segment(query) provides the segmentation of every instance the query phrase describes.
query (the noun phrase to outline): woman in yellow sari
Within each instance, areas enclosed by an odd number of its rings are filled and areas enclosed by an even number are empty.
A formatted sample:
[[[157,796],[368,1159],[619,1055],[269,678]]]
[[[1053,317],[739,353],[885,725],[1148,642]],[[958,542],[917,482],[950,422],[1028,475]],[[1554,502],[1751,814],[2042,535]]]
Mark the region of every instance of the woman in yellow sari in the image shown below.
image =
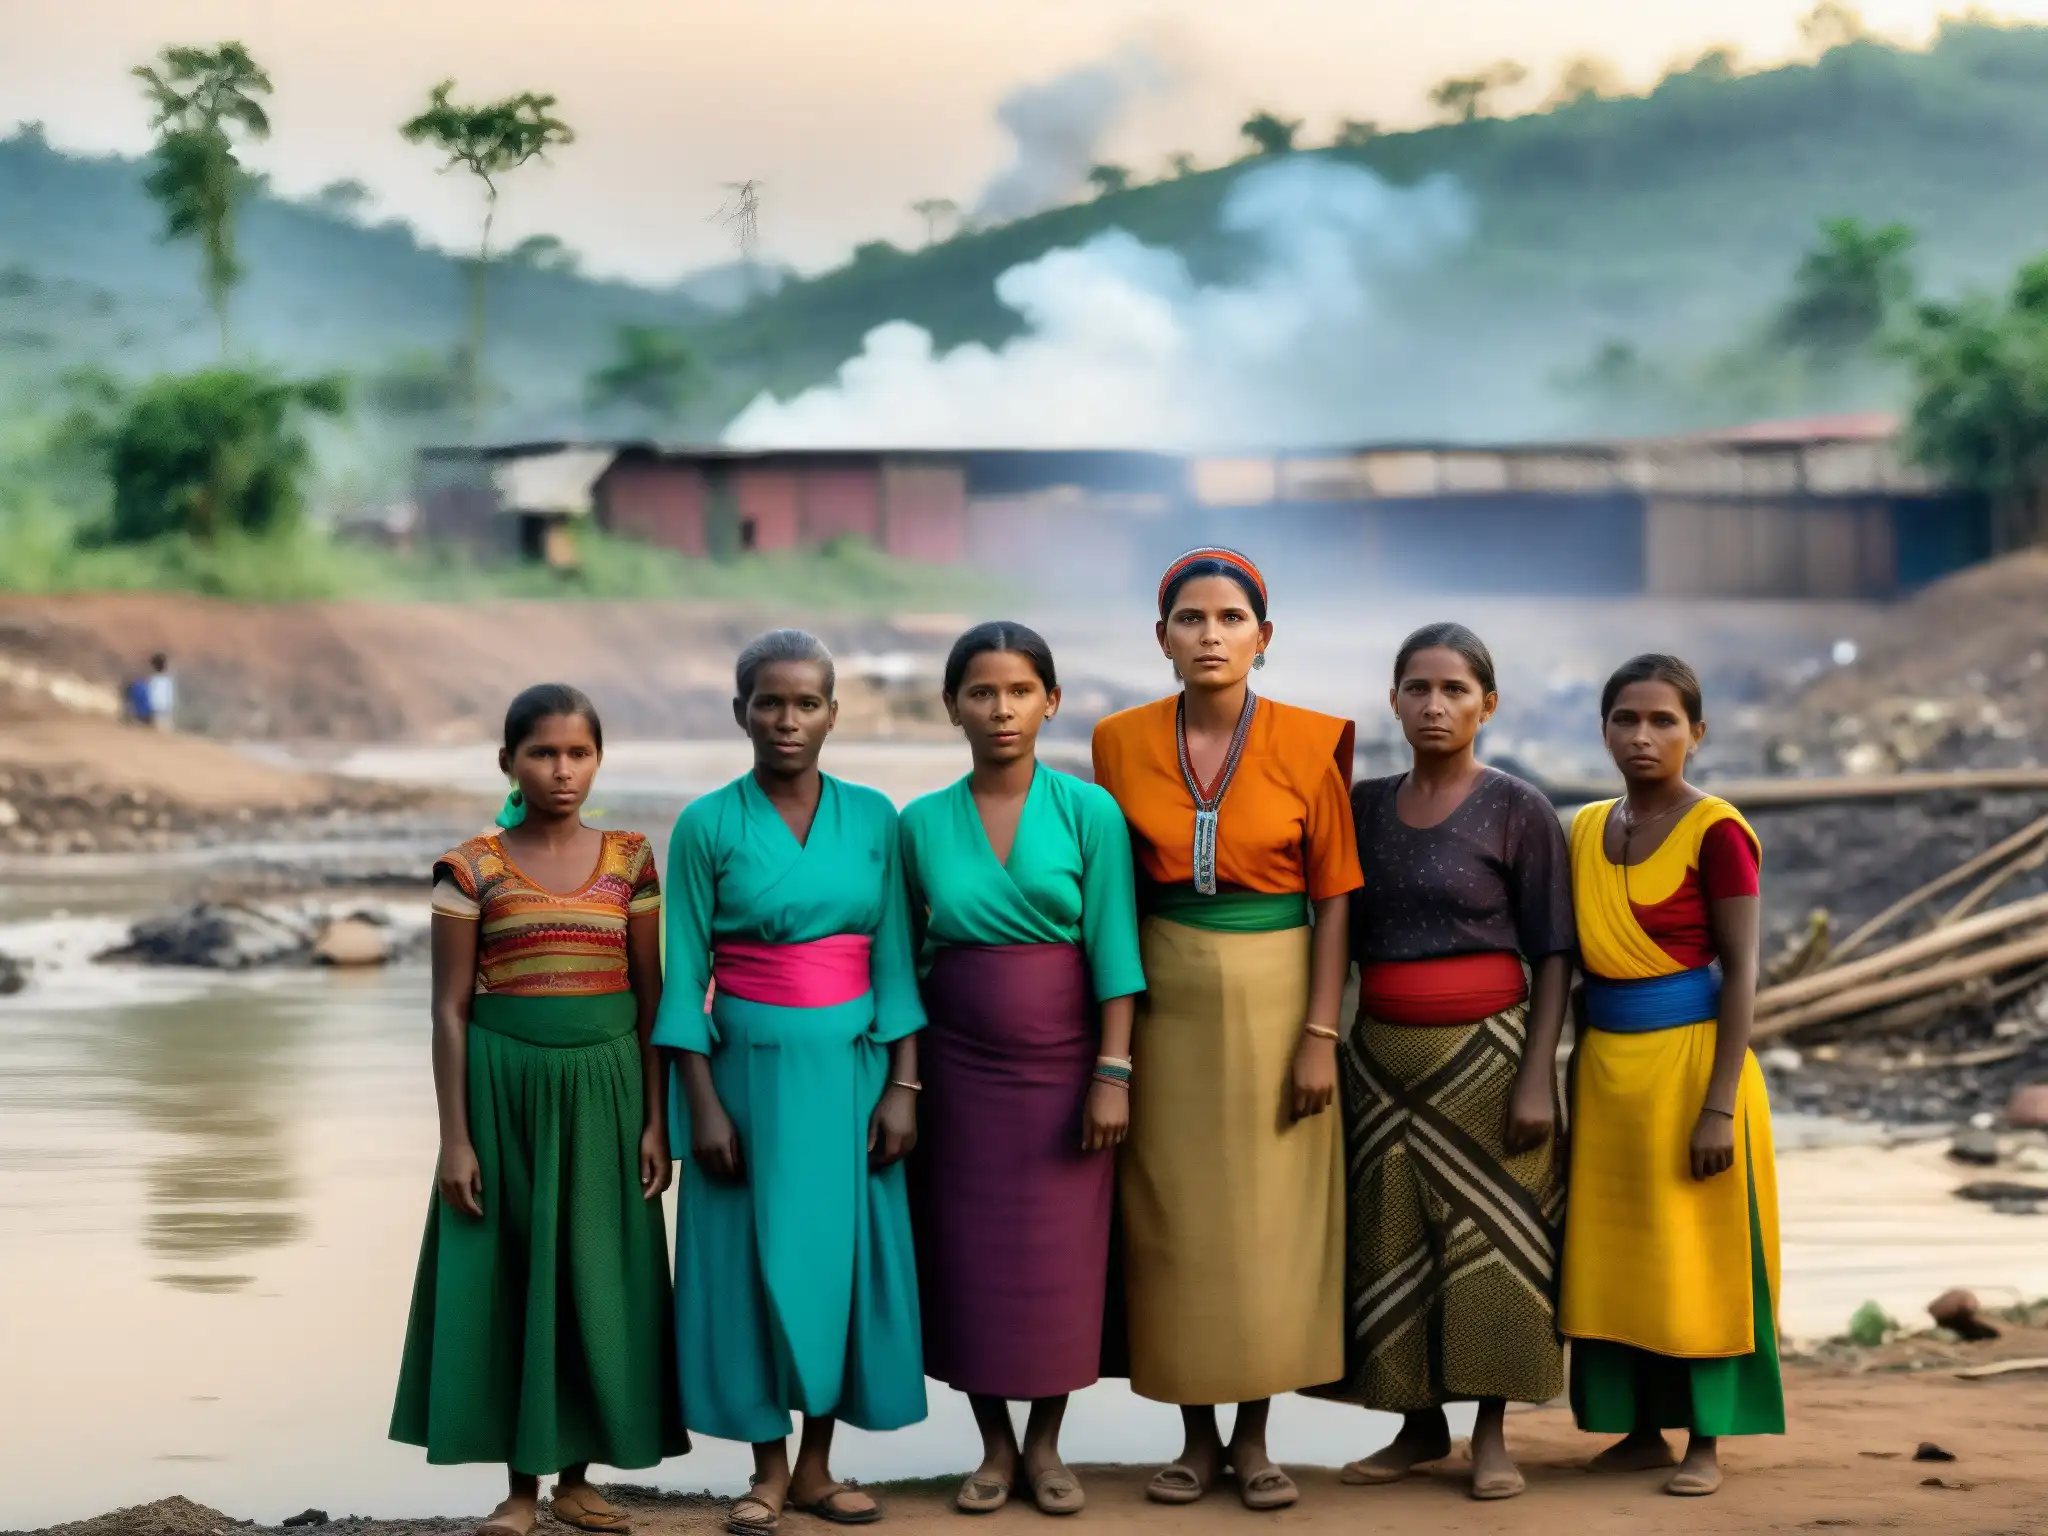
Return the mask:
[[[1594,1461],[1596,1470],[1640,1470],[1673,1464],[1664,1430],[1688,1429],[1691,1443],[1665,1491],[1699,1497],[1719,1488],[1718,1437],[1784,1432],[1775,1307],[1780,1282],[1776,1187],[1769,1108],[1759,1067],[1748,1047],[1757,979],[1760,924],[1760,844],[1734,807],[1687,784],[1684,768],[1706,733],[1699,683],[1676,657],[1646,654],[1628,662],[1608,681],[1601,700],[1605,741],[1628,786],[1623,798],[1582,808],[1571,833],[1574,899],[1585,984],[1574,1061],[1570,1180],[1560,1329],[1572,1342],[1571,1401],[1581,1429],[1625,1436]]]

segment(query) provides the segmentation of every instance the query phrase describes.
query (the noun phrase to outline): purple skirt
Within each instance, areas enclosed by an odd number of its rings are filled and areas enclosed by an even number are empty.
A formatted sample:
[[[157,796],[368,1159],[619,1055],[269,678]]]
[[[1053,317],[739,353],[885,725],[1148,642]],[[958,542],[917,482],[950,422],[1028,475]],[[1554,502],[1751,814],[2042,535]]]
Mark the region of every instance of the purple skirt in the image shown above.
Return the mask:
[[[929,1027],[920,1035],[919,1237],[926,1373],[966,1393],[1016,1400],[1056,1396],[1089,1386],[1101,1372],[1115,1154],[1081,1152],[1082,1114],[1098,1049],[1098,1020],[1086,963],[1074,945],[952,946],[939,950],[924,988]]]

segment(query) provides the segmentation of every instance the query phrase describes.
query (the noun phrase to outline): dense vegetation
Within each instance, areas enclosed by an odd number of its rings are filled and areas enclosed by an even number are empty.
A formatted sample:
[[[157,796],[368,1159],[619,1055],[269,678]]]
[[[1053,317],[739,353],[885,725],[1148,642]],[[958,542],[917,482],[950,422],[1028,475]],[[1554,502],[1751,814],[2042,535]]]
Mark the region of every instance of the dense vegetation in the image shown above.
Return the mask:
[[[423,441],[570,434],[707,438],[760,389],[785,395],[829,377],[878,323],[908,319],[945,346],[1006,341],[1021,322],[995,295],[1003,271],[1115,228],[1179,254],[1200,281],[1230,282],[1254,259],[1245,239],[1218,230],[1218,208],[1245,164],[1293,154],[1366,167],[1396,186],[1449,174],[1472,198],[1475,235],[1429,268],[1386,279],[1378,298],[1401,388],[1360,400],[1355,438],[1607,433],[1698,426],[1749,416],[1919,403],[1914,438],[1931,461],[2001,497],[2048,466],[2048,419],[2023,422],[1997,403],[2048,398],[2039,308],[2010,275],[2048,245],[2048,29],[1952,20],[1925,51],[1844,34],[1814,62],[1742,74],[1719,50],[1631,98],[1582,60],[1543,110],[1511,119],[1488,115],[1513,71],[1493,65],[1439,87],[1442,126],[1396,134],[1350,119],[1329,147],[1303,148],[1295,121],[1263,109],[1246,120],[1247,161],[1145,183],[1123,167],[1097,166],[1088,200],[994,228],[963,229],[945,199],[930,199],[925,249],[865,244],[846,265],[718,314],[684,294],[586,278],[560,240],[459,257],[426,247],[404,224],[365,222],[361,189],[342,183],[314,200],[283,200],[238,166],[237,145],[259,131],[265,82],[247,55],[168,53],[147,87],[161,146],[146,162],[62,156],[31,126],[0,142],[0,585],[146,581],[233,588],[265,561],[302,562],[328,516],[369,513],[404,495],[411,448]],[[411,127],[457,161],[524,110],[542,148],[568,141],[545,96],[460,108],[443,93]],[[196,526],[239,442],[266,442],[290,471],[273,500],[292,514]],[[305,578],[387,590],[415,583],[386,556],[357,550]],[[145,442],[210,431],[215,450],[141,470],[113,446],[146,427]],[[614,560],[598,549],[587,583],[702,582],[675,562]],[[209,69],[236,75],[249,106],[208,112],[191,84]],[[194,411],[260,408],[271,424],[195,426]],[[2036,433],[1999,468],[1978,461],[2015,431]],[[435,567],[420,586],[496,579]],[[476,165],[514,168],[533,143]],[[489,278],[488,350],[477,303]]]

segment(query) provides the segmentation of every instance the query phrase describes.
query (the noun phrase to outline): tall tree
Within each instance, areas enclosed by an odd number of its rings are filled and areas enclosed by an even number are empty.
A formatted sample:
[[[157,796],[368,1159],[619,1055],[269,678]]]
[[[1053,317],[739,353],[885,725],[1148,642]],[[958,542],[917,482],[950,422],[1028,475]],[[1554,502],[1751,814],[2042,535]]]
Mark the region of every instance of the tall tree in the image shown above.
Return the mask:
[[[1090,169],[1087,180],[1099,197],[1117,195],[1129,190],[1132,180],[1129,168],[1113,163],[1098,163]]]
[[[1448,78],[1430,90],[1429,99],[1450,121],[1469,123],[1488,113],[1491,99],[1499,92],[1521,84],[1527,77],[1527,69],[1516,61],[1503,60],[1473,75]]]
[[[154,166],[144,185],[163,208],[165,239],[196,239],[201,246],[203,291],[217,319],[223,356],[230,347],[229,295],[243,274],[236,253],[236,208],[252,185],[237,156],[235,132],[258,142],[269,137],[270,123],[260,98],[272,94],[272,81],[241,43],[228,41],[211,50],[192,47],[168,47],[154,64],[135,67],[153,111],[151,129],[158,135]]]
[[[1776,331],[1782,343],[1808,351],[1824,363],[1837,364],[1877,343],[1900,307],[1910,300],[1916,284],[1909,257],[1916,238],[1911,228],[1895,223],[1873,228],[1852,217],[1823,222],[1820,241],[1803,256],[1795,272],[1792,292],[1777,316]]]
[[[493,102],[466,106],[451,100],[456,82],[447,80],[434,87],[426,110],[402,125],[401,133],[409,142],[430,144],[446,156],[443,171],[461,167],[477,178],[485,193],[485,213],[477,255],[469,264],[469,325],[464,357],[468,397],[473,421],[481,413],[484,387],[484,355],[487,321],[487,275],[492,258],[491,239],[500,193],[500,180],[508,173],[546,155],[551,148],[574,142],[574,131],[554,114],[556,96],[525,92]]]
[[[924,221],[926,226],[926,246],[937,243],[939,225],[949,219],[956,219],[960,210],[957,202],[948,198],[925,198],[911,204],[911,211]]]
[[[1251,115],[1240,127],[1240,135],[1250,143],[1253,153],[1259,155],[1276,155],[1290,153],[1295,149],[1295,139],[1303,123],[1297,119],[1285,119],[1268,110],[1259,110]]]
[[[1986,497],[1995,511],[2001,548],[2048,538],[2048,257],[2022,267],[2004,304],[1978,297],[1953,305],[1925,304],[1901,348],[1913,372],[1915,386],[1905,445],[1915,460]]]
[[[591,374],[587,383],[587,399],[592,408],[626,407],[654,419],[675,417],[686,401],[696,372],[696,360],[685,338],[673,331],[655,326],[625,325],[616,332],[614,358]]]

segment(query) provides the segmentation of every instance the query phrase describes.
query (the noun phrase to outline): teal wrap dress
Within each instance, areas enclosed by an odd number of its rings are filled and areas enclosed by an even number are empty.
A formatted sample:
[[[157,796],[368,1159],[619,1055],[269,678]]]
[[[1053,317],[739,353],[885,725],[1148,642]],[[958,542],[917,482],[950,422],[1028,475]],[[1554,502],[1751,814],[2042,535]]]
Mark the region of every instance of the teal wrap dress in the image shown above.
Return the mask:
[[[813,825],[800,844],[750,774],[688,805],[676,824],[669,852],[665,996],[653,1037],[659,1047],[708,1055],[719,1099],[736,1125],[746,1170],[743,1184],[715,1182],[690,1157],[689,1109],[680,1092],[671,1093],[679,1175],[676,1250],[678,1370],[685,1423],[716,1438],[763,1444],[789,1435],[794,1413],[838,1418],[863,1430],[884,1431],[917,1422],[926,1415],[915,1260],[903,1166],[870,1168],[869,1119],[888,1082],[889,1044],[923,1027],[894,806],[881,793],[826,776]],[[838,935],[870,936],[870,990],[849,1002],[822,1008],[781,1007],[718,992],[706,1014],[713,948],[721,940],[796,946]]]

